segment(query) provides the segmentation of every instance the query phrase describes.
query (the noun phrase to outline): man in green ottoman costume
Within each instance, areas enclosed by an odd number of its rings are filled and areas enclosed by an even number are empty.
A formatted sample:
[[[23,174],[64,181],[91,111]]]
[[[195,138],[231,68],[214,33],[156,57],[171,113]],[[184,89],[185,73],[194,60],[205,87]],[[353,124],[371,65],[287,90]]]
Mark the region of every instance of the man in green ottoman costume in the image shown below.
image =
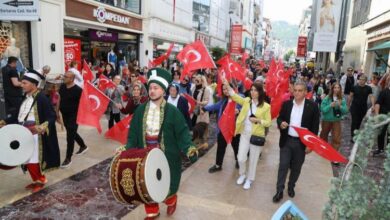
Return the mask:
[[[177,198],[176,194],[178,190],[181,176],[181,152],[185,153],[193,163],[197,158],[197,151],[195,146],[191,143],[191,138],[187,124],[181,112],[174,106],[166,102],[164,98],[167,89],[172,79],[170,73],[164,69],[160,68],[155,68],[148,71],[148,85],[149,101],[141,105],[136,109],[131,122],[126,149],[135,148],[150,148],[159,147],[166,155],[170,169],[171,181],[169,194],[167,198],[164,202],[168,206],[167,211],[167,215],[172,215],[176,211]],[[145,204],[145,210],[147,215],[146,220],[154,219],[159,216],[159,205],[156,203],[152,204]]]

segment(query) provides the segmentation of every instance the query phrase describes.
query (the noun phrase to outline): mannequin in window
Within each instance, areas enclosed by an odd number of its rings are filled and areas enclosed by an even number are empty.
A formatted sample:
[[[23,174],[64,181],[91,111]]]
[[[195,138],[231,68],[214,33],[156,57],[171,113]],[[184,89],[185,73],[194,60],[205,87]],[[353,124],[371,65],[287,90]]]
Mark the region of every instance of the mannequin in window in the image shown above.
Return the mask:
[[[24,70],[25,69],[20,57],[20,50],[17,46],[16,48],[16,39],[11,37],[10,44],[6,49],[3,54],[3,59],[7,59],[12,56],[18,58],[17,66],[16,68],[18,72],[23,72]]]
[[[109,53],[107,55],[107,60],[109,64],[110,62],[115,69],[117,61],[117,56],[113,50],[112,48]]]

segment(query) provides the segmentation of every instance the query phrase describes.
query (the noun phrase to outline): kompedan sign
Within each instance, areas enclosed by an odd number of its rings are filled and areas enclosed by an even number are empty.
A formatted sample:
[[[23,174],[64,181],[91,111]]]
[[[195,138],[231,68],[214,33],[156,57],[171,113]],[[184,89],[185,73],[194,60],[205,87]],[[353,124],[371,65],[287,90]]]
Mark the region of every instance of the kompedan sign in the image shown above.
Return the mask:
[[[21,21],[35,21],[39,19],[39,0],[0,0],[0,20]]]

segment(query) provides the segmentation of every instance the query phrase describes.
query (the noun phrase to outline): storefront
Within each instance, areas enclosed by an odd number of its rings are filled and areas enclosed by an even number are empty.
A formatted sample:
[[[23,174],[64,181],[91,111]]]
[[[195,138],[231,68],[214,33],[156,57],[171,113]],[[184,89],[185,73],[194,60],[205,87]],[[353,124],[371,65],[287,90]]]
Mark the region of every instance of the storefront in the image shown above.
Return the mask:
[[[389,66],[390,44],[390,22],[386,22],[379,25],[374,26],[368,29],[367,30],[367,47],[365,63],[364,67],[364,71],[369,74],[376,72],[382,75],[389,71]]]
[[[64,43],[65,63],[67,63],[73,58],[79,59],[79,62],[84,59],[91,61],[95,65],[99,65],[103,61],[113,63],[116,68],[123,67],[124,65],[139,59],[139,43],[142,32],[142,20],[139,15],[130,12],[97,2],[82,2],[74,0],[70,0],[66,2],[66,16],[64,20]]]

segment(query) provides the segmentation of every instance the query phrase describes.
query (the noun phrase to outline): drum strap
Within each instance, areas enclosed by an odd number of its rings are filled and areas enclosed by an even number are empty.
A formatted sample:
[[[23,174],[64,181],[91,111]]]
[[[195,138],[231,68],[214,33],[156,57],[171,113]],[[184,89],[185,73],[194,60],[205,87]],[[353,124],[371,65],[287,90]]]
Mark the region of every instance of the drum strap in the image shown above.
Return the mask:
[[[23,120],[22,126],[23,125],[25,124],[30,113],[37,100],[37,96],[35,96],[32,104],[28,112]]]

